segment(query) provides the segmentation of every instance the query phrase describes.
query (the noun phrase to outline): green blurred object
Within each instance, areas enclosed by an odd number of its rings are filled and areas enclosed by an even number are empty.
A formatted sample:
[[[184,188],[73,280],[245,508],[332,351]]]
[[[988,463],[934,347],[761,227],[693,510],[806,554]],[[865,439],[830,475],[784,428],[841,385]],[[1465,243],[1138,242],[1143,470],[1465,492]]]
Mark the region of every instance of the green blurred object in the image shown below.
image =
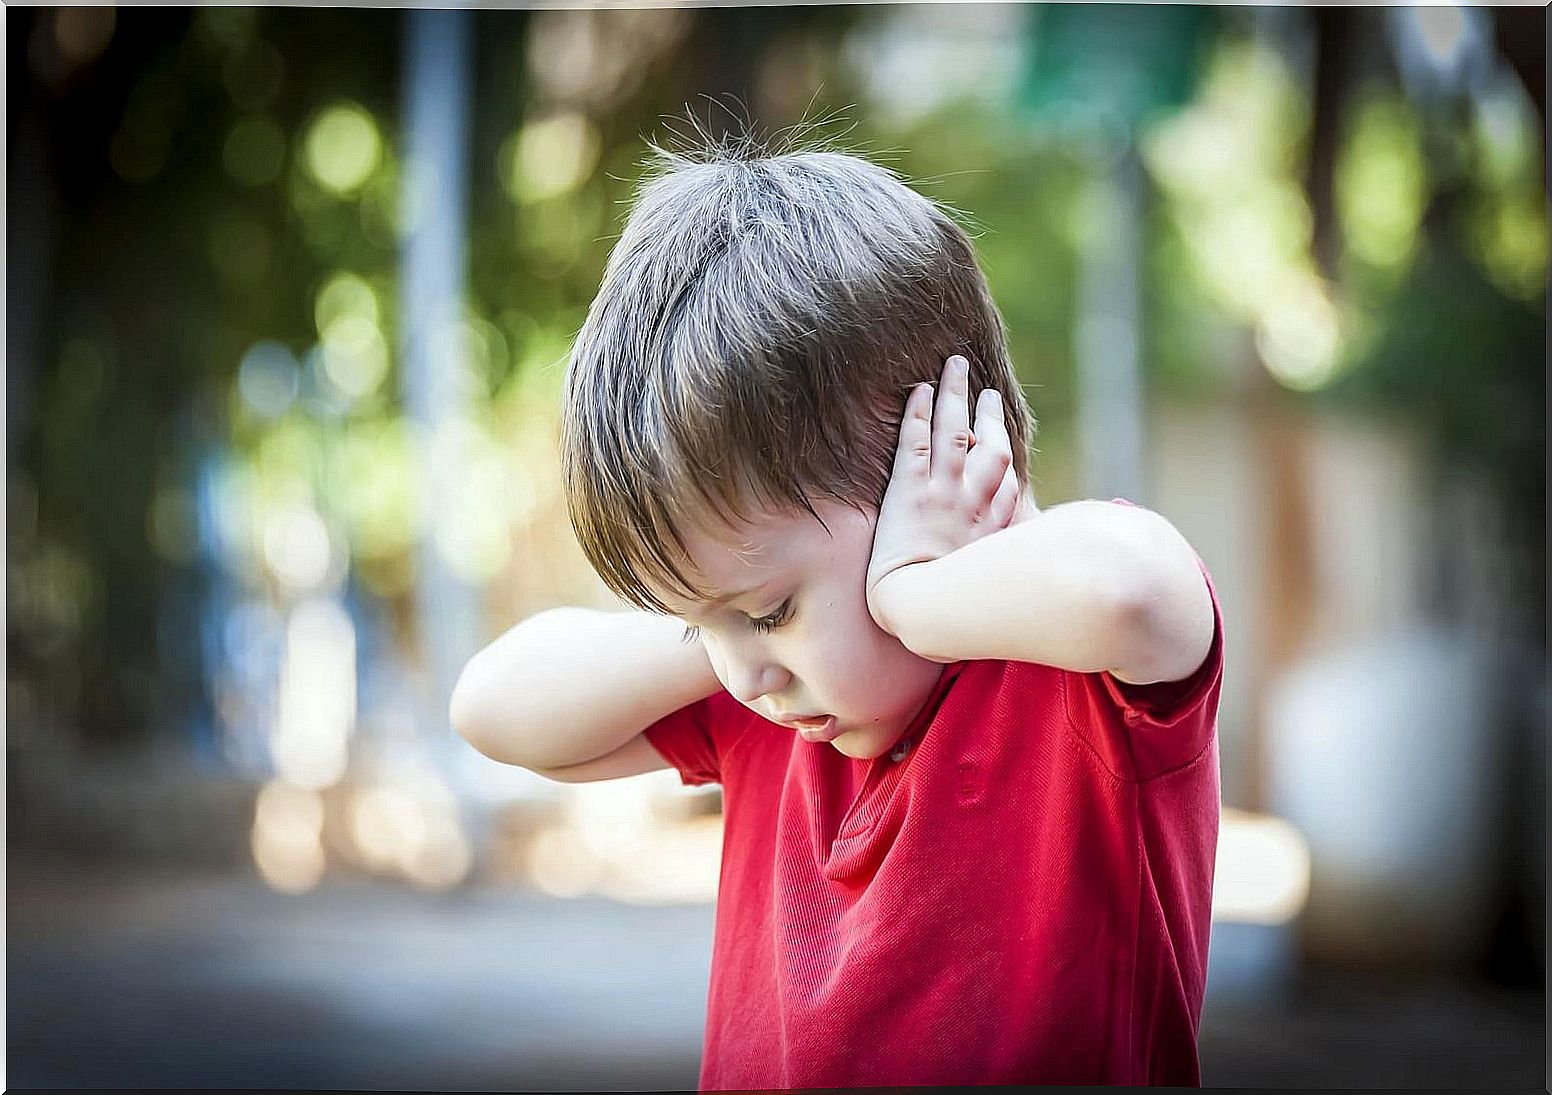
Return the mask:
[[[1134,131],[1156,114],[1182,105],[1191,97],[1216,17],[1203,7],[1152,5],[1052,5],[1040,5],[1027,27],[1024,67],[1015,97],[1019,111],[1037,120],[1100,129],[1112,118]]]

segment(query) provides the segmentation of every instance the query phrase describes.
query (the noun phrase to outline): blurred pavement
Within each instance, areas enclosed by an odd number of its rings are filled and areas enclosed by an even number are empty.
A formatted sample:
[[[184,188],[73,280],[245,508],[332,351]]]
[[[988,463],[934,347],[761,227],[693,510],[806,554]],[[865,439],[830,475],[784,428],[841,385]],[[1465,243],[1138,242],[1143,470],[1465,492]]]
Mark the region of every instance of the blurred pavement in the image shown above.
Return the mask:
[[[705,906],[636,908],[588,898],[562,902],[503,889],[431,894],[366,881],[332,880],[306,896],[280,895],[244,873],[192,875],[24,859],[13,848],[9,872],[8,1079],[11,1086],[277,1087],[513,1090],[693,1087],[696,1081],[713,910]]]
[[[274,1087],[502,1090],[543,1089],[685,1089],[695,1085],[713,911],[709,906],[631,907],[593,898],[561,901],[503,887],[433,895],[361,880],[331,880],[315,892],[295,897],[272,892],[246,873],[115,867],[12,850],[9,865],[8,1080],[12,1086]],[[1433,980],[1411,981],[1333,974],[1304,978],[1287,1003],[1209,1000],[1201,1037],[1204,1083],[1213,1086],[1443,1086],[1540,1088],[1544,1062],[1543,997]]]

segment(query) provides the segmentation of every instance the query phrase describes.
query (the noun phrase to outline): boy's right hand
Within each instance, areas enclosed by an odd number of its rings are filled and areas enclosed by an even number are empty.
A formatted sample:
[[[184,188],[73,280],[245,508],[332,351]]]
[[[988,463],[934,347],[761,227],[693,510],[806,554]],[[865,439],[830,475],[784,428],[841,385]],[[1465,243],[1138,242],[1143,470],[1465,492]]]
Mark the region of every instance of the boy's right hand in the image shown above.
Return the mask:
[[[968,403],[968,361],[959,355],[948,358],[935,404],[931,384],[918,385],[907,399],[892,476],[880,508],[866,581],[869,608],[882,629],[890,630],[878,591],[891,574],[906,566],[931,561],[1004,528],[1033,509],[1021,495],[999,392],[989,387],[979,395],[973,432]]]

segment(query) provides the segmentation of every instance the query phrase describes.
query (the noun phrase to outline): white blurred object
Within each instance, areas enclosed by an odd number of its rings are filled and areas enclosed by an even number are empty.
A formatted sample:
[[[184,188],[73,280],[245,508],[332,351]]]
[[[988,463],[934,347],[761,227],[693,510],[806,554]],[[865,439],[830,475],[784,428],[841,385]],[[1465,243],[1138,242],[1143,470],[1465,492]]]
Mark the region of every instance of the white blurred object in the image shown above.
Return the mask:
[[[1308,898],[1311,865],[1308,847],[1296,827],[1279,818],[1226,808],[1222,812],[1215,867],[1212,915],[1214,921],[1272,925],[1287,924],[1296,918]]]
[[[1493,67],[1491,16],[1471,6],[1436,5],[1424,7],[1393,8],[1386,12],[1386,24],[1396,63],[1404,84],[1413,98],[1424,103],[1435,103],[1456,91],[1478,85]]]
[[[265,560],[278,580],[293,591],[304,594],[324,585],[334,564],[335,551],[327,526],[314,508],[305,504],[292,504],[268,516],[263,527],[263,548]]]
[[[1303,927],[1309,951],[1332,958],[1420,963],[1472,959],[1490,929],[1499,824],[1496,781],[1502,742],[1481,646],[1438,631],[1415,631],[1322,655],[1290,671],[1270,693],[1267,725],[1268,785],[1271,808],[1304,832],[1312,859],[1311,893]]]
[[[311,889],[322,879],[326,864],[320,838],[324,820],[324,807],[316,791],[291,786],[279,779],[266,784],[257,797],[250,841],[254,861],[261,877],[274,889],[288,893],[301,893]]]
[[[344,606],[330,599],[316,598],[299,603],[291,611],[287,624],[275,722],[271,730],[271,752],[278,774],[294,786],[314,790],[331,786],[344,774],[348,757],[348,744],[355,725],[357,696],[356,633],[353,621]]]
[[[1207,991],[1214,1000],[1247,1000],[1279,997],[1288,990],[1297,965],[1297,926],[1308,897],[1311,863],[1308,847],[1298,829],[1283,819],[1225,807],[1222,812],[1215,866]]]
[[[843,46],[852,70],[858,73],[869,100],[868,111],[896,127],[908,126],[957,99],[1002,104],[1010,101],[1017,85],[1022,57],[1024,24],[1034,13],[1017,5],[985,5],[963,6],[904,5],[890,8],[880,18],[864,20]]]

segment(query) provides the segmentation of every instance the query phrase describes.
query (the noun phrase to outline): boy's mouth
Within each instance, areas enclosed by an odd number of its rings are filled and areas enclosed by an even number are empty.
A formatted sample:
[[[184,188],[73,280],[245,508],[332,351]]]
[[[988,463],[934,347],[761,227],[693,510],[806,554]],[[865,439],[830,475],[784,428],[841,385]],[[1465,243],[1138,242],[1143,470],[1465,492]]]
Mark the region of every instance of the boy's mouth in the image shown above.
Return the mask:
[[[839,733],[835,717],[831,714],[808,719],[798,719],[784,720],[786,724],[794,728],[805,741],[823,743],[833,740]]]

